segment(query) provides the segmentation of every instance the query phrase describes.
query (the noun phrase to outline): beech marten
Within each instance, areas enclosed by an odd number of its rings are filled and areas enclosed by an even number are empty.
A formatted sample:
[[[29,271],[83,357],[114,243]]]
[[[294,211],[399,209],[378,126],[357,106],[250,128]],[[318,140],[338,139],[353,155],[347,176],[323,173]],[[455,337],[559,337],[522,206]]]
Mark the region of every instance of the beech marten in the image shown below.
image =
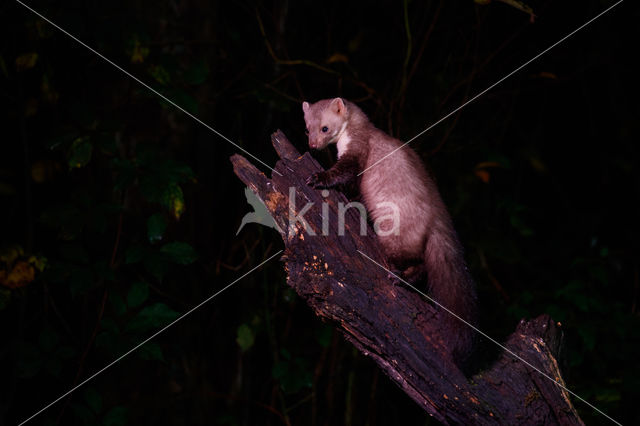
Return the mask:
[[[431,297],[445,307],[475,326],[477,313],[476,289],[463,258],[463,250],[453,226],[452,221],[433,180],[427,172],[419,156],[409,146],[404,146],[371,168],[378,161],[401,146],[401,142],[375,127],[357,105],[341,98],[302,103],[310,149],[322,149],[333,143],[337,145],[338,159],[335,165],[326,171],[316,173],[308,178],[307,183],[315,188],[328,188],[357,181],[361,197],[373,222],[390,214],[390,204],[396,207],[398,218],[394,232],[378,232],[378,237],[393,268],[402,271],[403,278],[412,283],[426,276]],[[450,314],[443,311],[443,333],[454,359],[459,365],[465,363],[474,345],[474,330]],[[357,175],[367,169],[362,175]]]

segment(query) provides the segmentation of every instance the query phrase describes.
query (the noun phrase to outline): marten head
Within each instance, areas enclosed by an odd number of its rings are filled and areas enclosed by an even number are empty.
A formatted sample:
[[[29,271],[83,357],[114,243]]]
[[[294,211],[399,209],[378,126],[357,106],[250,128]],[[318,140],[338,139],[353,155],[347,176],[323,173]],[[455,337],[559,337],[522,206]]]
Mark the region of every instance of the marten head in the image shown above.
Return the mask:
[[[309,147],[313,149],[322,149],[331,143],[335,143],[346,128],[348,113],[344,101],[340,98],[322,100],[312,104],[304,101],[302,105],[306,127],[306,134],[308,135]]]

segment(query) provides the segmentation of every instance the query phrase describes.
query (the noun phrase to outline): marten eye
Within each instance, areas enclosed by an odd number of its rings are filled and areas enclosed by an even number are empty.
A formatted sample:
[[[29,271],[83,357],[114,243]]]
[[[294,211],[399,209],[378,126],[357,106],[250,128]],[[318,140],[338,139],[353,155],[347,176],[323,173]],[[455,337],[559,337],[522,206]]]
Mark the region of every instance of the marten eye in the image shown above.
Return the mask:
[[[327,126],[323,126],[325,127],[321,127],[323,128],[321,129],[323,133],[324,133],[328,132],[328,128]]]
[[[308,135],[309,135],[309,131],[307,127],[305,130],[305,134]]]

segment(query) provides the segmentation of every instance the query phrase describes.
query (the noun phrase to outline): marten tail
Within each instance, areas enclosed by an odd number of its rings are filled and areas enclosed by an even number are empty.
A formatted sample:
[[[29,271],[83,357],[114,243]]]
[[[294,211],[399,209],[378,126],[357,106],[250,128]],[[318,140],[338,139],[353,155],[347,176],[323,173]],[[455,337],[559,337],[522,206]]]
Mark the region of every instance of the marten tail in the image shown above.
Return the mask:
[[[466,362],[474,347],[476,332],[468,324],[477,326],[477,297],[475,284],[471,277],[464,260],[462,247],[452,226],[436,226],[427,238],[425,250],[425,265],[428,272],[428,286],[431,297],[442,306],[464,320],[468,325],[444,309],[440,309],[443,330],[442,335],[448,345],[454,360],[459,366],[463,366]]]

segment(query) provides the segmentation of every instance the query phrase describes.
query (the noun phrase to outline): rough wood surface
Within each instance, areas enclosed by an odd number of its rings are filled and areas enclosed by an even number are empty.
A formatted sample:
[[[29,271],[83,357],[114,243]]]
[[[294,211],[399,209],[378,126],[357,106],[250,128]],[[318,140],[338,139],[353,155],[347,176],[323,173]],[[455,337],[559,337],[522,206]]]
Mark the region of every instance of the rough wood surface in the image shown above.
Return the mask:
[[[347,210],[344,235],[338,235],[338,203],[349,203],[342,193],[331,189],[327,196],[305,184],[305,178],[323,168],[307,153],[301,156],[281,131],[272,134],[272,143],[280,158],[275,168],[281,175],[274,173],[270,179],[239,154],[231,158],[236,175],[263,201],[277,223],[285,245],[284,264],[288,274],[287,283],[305,300],[318,316],[336,325],[350,342],[365,355],[371,357],[398,386],[432,416],[445,424],[582,424],[565,391],[561,387],[504,351],[488,370],[467,379],[453,362],[439,333],[439,318],[446,313],[436,308],[416,292],[402,285],[394,285],[389,278],[387,272],[360,254],[358,250],[385,266],[382,250],[369,226],[366,235],[360,235],[360,220],[355,208]],[[556,359],[560,332],[549,316],[543,315],[530,321],[521,321],[516,330],[503,345],[559,382],[563,383]],[[307,232],[299,222],[290,229],[290,190],[295,194],[293,217],[308,203],[314,203],[304,215],[311,231]],[[328,206],[328,228],[322,229],[323,203]]]

